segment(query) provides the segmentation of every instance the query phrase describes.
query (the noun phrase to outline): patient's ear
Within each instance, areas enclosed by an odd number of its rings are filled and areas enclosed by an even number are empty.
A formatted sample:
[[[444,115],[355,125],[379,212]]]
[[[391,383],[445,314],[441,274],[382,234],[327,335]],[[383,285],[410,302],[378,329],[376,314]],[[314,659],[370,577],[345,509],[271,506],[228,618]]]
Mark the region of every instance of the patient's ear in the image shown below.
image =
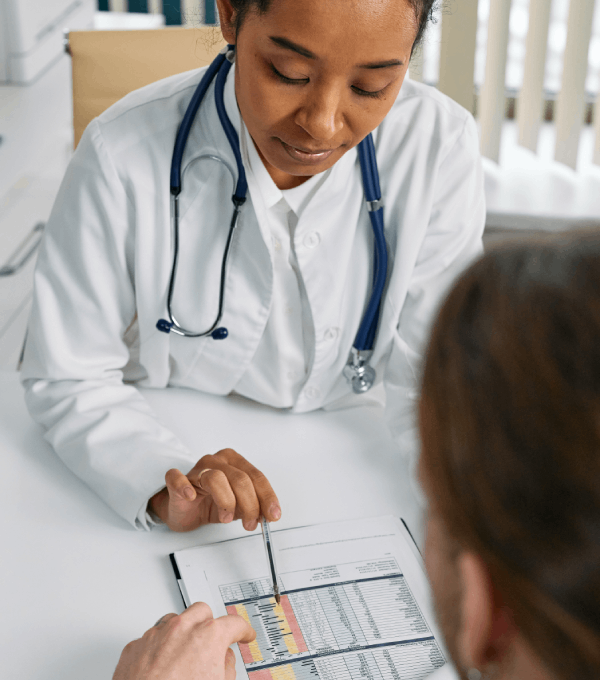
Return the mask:
[[[502,662],[516,634],[516,630],[510,610],[506,607],[499,592],[494,585],[485,562],[473,552],[463,552],[459,558],[459,571],[462,582],[461,629],[457,639],[458,647],[459,661],[465,669],[476,668],[483,671],[491,664],[498,664]]]
[[[224,38],[228,44],[235,44],[236,41],[235,26],[236,13],[231,4],[230,0],[217,0],[217,5],[220,22],[220,28]]]

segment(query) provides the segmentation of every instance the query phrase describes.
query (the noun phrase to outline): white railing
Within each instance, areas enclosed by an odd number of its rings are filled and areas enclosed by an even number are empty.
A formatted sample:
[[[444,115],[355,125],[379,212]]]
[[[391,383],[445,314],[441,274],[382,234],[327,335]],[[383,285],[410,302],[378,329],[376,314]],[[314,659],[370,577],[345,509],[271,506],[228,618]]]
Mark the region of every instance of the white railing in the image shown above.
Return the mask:
[[[430,27],[422,51],[411,67],[411,76],[435,85],[470,110],[474,109],[473,96],[477,92],[482,154],[498,163],[500,153],[506,94],[516,97],[518,142],[533,151],[537,151],[540,126],[545,116],[546,100],[554,101],[555,140],[554,159],[575,169],[587,105],[595,98],[595,145],[594,162],[600,165],[600,0],[442,0],[437,24]]]

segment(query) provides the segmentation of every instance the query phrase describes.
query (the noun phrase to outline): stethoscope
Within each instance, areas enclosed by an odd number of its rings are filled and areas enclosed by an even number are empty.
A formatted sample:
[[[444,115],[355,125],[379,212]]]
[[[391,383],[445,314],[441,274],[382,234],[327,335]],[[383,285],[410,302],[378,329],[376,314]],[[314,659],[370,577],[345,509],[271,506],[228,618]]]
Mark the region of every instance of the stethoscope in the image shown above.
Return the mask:
[[[227,45],[208,68],[192,97],[178,131],[173,152],[170,175],[170,202],[171,224],[174,241],[173,260],[167,296],[167,311],[169,320],[161,319],[156,324],[158,330],[167,333],[172,332],[185,337],[211,337],[217,341],[228,337],[228,329],[219,326],[223,313],[227,264],[234,232],[242,206],[245,202],[248,188],[240,150],[239,138],[225,110],[224,99],[225,82],[234,58],[234,46]],[[237,167],[237,182],[233,169],[228,162],[212,154],[206,154],[195,159],[209,159],[222,163],[231,174],[235,188],[232,198],[233,211],[221,266],[218,312],[213,324],[204,332],[193,332],[182,327],[173,315],[172,307],[179,253],[179,196],[181,192],[181,168],[183,154],[195,116],[208,89],[215,77],[215,100],[217,113],[234,155]],[[387,248],[384,235],[383,208],[375,150],[372,135],[370,134],[357,146],[365,197],[374,235],[373,290],[351,350],[351,355],[343,373],[350,383],[354,392],[358,394],[368,391],[375,382],[376,372],[369,364],[373,349],[387,273]]]

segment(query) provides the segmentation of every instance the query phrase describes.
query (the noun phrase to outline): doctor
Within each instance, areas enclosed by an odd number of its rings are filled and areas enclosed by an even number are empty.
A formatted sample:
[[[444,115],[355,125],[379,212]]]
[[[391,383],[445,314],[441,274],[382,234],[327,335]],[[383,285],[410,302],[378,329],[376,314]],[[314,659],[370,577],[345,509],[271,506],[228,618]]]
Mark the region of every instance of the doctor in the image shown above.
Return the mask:
[[[160,520],[179,531],[240,518],[248,531],[256,528],[260,514],[273,521],[281,517],[280,503],[265,476],[234,450],[206,451],[202,441],[202,414],[189,414],[198,420],[198,445],[191,452],[162,424],[134,387],[181,386],[221,395],[233,393],[294,413],[366,403],[370,384],[384,384],[389,419],[402,453],[415,457],[413,409],[423,341],[439,301],[454,278],[480,252],[485,210],[476,126],[469,113],[434,89],[405,79],[411,55],[430,17],[433,0],[218,0],[221,26],[231,50],[215,67],[216,79],[206,82],[203,69],[180,74],[131,93],[89,124],[69,167],[48,224],[36,274],[34,302],[22,375],[29,409],[62,460],[120,515],[140,529]],[[288,465],[283,450],[273,464]]]

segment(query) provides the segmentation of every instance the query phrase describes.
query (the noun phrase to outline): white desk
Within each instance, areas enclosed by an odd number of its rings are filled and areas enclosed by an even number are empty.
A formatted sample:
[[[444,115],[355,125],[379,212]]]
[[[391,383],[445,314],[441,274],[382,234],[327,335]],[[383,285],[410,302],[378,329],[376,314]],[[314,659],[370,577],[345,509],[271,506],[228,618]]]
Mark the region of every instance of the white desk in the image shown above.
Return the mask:
[[[1,677],[13,680],[106,680],[112,677],[121,649],[167,612],[183,610],[167,555],[174,550],[242,535],[241,523],[207,526],[188,534],[175,534],[163,528],[136,533],[61,464],[26,411],[17,373],[0,373],[0,489],[2,508],[0,575],[1,598],[0,651]],[[199,456],[229,446],[237,449],[267,474],[279,496],[283,512],[281,527],[387,514],[404,517],[420,543],[422,530],[418,507],[409,483],[406,464],[388,435],[381,409],[373,407],[333,412],[290,415],[240,399],[212,397],[182,389],[143,392],[160,416]]]

